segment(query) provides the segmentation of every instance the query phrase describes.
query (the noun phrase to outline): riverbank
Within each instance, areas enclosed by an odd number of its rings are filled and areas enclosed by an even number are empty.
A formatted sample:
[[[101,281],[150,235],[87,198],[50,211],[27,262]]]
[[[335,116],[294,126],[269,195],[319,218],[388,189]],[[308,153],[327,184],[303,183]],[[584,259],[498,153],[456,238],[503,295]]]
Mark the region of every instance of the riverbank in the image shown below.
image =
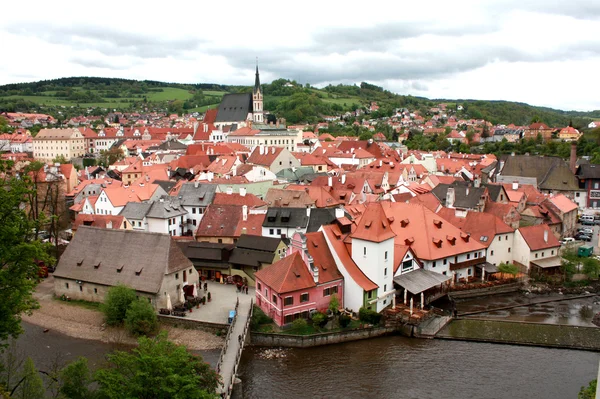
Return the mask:
[[[40,308],[33,311],[31,315],[23,315],[22,317],[25,322],[67,335],[74,338],[99,341],[105,343],[121,345],[134,345],[137,340],[131,336],[122,328],[105,327],[102,312],[53,299],[53,280],[50,276],[37,286],[34,296],[39,302]],[[185,346],[190,350],[205,350],[220,349],[224,342],[223,338],[208,332],[161,325],[161,330],[167,331],[171,341]]]

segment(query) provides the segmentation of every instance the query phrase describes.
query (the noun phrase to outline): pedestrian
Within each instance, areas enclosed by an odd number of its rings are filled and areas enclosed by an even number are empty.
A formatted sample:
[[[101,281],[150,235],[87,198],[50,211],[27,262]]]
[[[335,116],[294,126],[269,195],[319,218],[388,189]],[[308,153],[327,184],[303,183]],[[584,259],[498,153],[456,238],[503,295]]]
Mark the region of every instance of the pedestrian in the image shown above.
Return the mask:
[[[241,345],[242,340],[242,336],[240,335],[238,335],[238,341]]]
[[[207,289],[207,282],[205,282],[204,285],[204,290],[206,293]]]
[[[247,284],[246,289],[246,294],[248,294],[248,290],[249,288]]]

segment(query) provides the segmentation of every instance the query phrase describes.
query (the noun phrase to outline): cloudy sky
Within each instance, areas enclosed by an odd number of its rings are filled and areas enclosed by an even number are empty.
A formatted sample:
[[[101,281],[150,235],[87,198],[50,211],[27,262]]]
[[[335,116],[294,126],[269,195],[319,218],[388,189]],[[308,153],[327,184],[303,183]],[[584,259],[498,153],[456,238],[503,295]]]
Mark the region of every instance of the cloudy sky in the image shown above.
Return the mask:
[[[282,77],[319,86],[328,84],[370,82],[397,93],[437,98],[459,98],[512,100],[564,109],[589,110],[600,109],[600,0],[577,0],[393,1],[366,2],[342,1],[233,1],[154,2],[106,0],[99,2],[32,0],[4,2],[0,22],[0,41],[3,45],[0,66],[0,84],[75,76],[102,76],[190,83],[252,84],[255,61],[258,56],[263,83]]]

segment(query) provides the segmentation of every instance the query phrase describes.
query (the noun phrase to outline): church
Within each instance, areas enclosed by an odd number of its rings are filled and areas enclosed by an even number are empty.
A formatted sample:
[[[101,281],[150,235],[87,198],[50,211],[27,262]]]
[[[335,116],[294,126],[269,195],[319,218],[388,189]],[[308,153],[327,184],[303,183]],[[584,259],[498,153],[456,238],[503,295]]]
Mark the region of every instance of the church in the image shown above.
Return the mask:
[[[244,93],[226,94],[219,105],[214,123],[217,128],[221,130],[224,141],[241,144],[252,150],[259,146],[268,146],[284,148],[291,152],[298,151],[298,144],[302,144],[302,131],[297,129],[287,129],[284,119],[279,119],[275,122],[267,123],[264,116],[263,97],[258,68],[257,64],[254,87],[252,93]]]
[[[253,123],[264,124],[263,96],[260,81],[258,66],[256,66],[255,83],[252,93],[237,93],[224,95],[218,109],[216,118],[214,124],[219,128],[226,126],[232,126],[233,129],[250,125],[252,125],[247,122],[252,121]]]

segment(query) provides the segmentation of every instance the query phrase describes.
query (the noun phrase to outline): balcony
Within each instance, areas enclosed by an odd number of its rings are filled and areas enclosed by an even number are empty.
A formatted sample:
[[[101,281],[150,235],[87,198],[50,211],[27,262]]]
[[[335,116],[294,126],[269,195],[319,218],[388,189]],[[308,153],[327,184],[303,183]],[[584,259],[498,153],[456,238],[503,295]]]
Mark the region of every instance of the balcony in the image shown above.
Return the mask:
[[[482,257],[476,258],[468,260],[462,262],[458,262],[454,263],[450,262],[450,271],[452,271],[466,268],[481,264],[486,262],[486,257],[484,256]]]

